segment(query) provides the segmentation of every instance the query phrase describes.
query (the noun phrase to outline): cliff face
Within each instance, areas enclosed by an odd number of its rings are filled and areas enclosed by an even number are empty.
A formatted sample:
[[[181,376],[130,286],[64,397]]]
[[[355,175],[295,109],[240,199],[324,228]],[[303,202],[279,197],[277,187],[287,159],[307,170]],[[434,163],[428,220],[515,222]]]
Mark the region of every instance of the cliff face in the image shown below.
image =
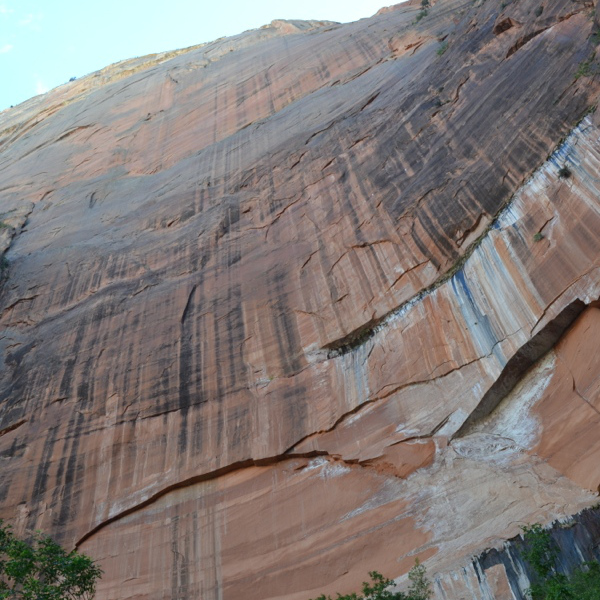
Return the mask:
[[[0,115],[0,244],[5,256],[0,304],[0,514],[20,530],[41,529],[97,558],[106,572],[97,595],[101,600],[133,598],[274,599],[301,600],[324,593],[352,591],[373,568],[399,579],[419,556],[435,579],[438,598],[484,597],[473,585],[455,583],[470,557],[517,534],[521,524],[569,516],[596,502],[600,477],[600,141],[597,114],[588,114],[598,98],[593,2],[521,0],[511,3],[438,0],[421,19],[419,4],[401,4],[357,23],[283,22],[203,46],[119,63]],[[496,563],[498,599],[510,582]]]
[[[442,598],[476,598],[480,600],[526,600],[531,597],[528,590],[536,580],[535,572],[524,557],[524,550],[531,550],[524,541],[522,535],[505,542],[501,548],[486,551],[455,571],[441,575],[435,583],[436,591]],[[600,561],[600,509],[597,507],[553,523],[549,530],[552,547],[556,552],[555,568],[561,573],[569,576],[582,567],[582,563],[588,561]]]

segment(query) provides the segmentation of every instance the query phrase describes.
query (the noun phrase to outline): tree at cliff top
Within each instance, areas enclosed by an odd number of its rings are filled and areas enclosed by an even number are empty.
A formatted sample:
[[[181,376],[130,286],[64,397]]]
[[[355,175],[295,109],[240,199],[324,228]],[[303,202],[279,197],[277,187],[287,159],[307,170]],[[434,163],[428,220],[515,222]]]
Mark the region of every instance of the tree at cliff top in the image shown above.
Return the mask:
[[[0,600],[10,599],[29,600],[88,600],[94,597],[96,582],[103,572],[91,558],[74,550],[68,553],[49,537],[38,532],[30,544],[16,537],[9,526],[4,525],[0,519]]]

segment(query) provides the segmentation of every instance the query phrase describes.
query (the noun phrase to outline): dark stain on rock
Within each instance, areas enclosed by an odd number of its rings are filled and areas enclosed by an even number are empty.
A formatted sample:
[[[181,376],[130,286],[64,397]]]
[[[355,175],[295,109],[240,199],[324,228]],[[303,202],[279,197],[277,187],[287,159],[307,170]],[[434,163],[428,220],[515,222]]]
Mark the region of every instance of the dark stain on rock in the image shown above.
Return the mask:
[[[72,392],[72,381],[75,367],[79,357],[79,353],[84,340],[84,336],[86,329],[85,317],[82,317],[77,327],[75,337],[69,358],[64,363],[64,368],[59,389],[59,395],[62,396],[69,397]]]
[[[558,549],[556,564],[558,572],[567,576],[586,562],[593,561],[600,561],[600,508],[595,507],[585,510],[571,518],[567,523],[557,521],[550,527],[549,532],[552,540]],[[505,570],[510,589],[515,600],[526,600],[531,597],[527,593],[527,588],[536,581],[535,572],[529,563],[524,559],[524,553],[530,549],[520,535],[508,541],[502,550],[492,549],[485,552],[473,560],[474,572],[484,574],[487,570],[501,564]],[[483,589],[485,583],[480,580]]]
[[[576,300],[570,304],[556,317],[551,321],[539,332],[519,349],[506,364],[497,379],[483,396],[478,405],[471,413],[454,437],[460,437],[467,434],[473,424],[490,414],[518,383],[533,364],[556,345],[558,341],[568,328],[584,310],[586,306],[582,301]]]
[[[55,426],[48,429],[41,456],[37,466],[32,492],[32,498],[38,500],[45,492],[49,476],[50,462],[54,453],[54,449],[57,439],[56,437],[58,426]]]
[[[171,598],[174,600],[186,600],[189,596],[188,592],[189,582],[189,568],[186,549],[181,547],[182,540],[183,542],[186,536],[182,536],[179,531],[179,516],[174,516],[171,521],[171,555],[172,565],[170,570],[171,574]]]
[[[496,22],[494,26],[493,31],[494,35],[499,35],[505,32],[518,25],[518,22],[513,19],[509,17],[506,17]]]
[[[299,336],[293,314],[288,305],[285,282],[286,278],[285,272],[276,269],[269,282],[269,286],[272,291],[271,297],[273,298],[272,309],[272,320],[275,328],[276,340],[279,350],[280,361],[285,375],[290,375],[298,372],[305,365],[301,357],[302,353]]]

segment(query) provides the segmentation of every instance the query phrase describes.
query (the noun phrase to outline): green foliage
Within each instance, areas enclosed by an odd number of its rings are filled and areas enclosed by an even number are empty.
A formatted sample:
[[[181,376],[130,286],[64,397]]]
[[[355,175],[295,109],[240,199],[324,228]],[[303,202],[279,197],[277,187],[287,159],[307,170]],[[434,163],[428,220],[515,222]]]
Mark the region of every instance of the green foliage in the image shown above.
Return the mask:
[[[376,571],[369,572],[369,575],[371,577],[372,583],[363,582],[362,590],[363,596],[361,597],[370,600],[395,600],[399,598],[398,594],[391,592],[388,588],[394,585],[394,582],[385,578],[381,574]]]
[[[578,66],[578,68],[575,74],[575,79],[579,79],[581,77],[588,76],[590,73],[591,66],[592,62],[589,60],[585,60],[587,61],[582,61]]]
[[[528,544],[529,548],[524,554],[524,558],[530,563],[538,577],[545,579],[551,575],[554,563],[558,553],[557,549],[553,544],[549,532],[543,528],[540,524],[522,527],[525,542]]]
[[[524,538],[529,548],[524,554],[525,559],[530,563],[538,580],[528,589],[528,594],[532,600],[598,600],[600,596],[600,564],[596,562],[586,563],[569,577],[556,571],[556,562],[559,552],[548,531],[538,524],[523,528]]]
[[[549,532],[538,524],[523,528],[524,538],[530,547],[524,554],[525,559],[530,563],[539,581],[533,584],[529,590],[529,594],[533,600],[558,600],[570,598],[567,589],[567,580],[565,576],[556,572],[554,566],[559,551],[552,542]]]
[[[598,600],[600,597],[600,563],[595,562],[584,563],[583,568],[576,571],[571,577],[570,584],[573,595],[578,600]]]
[[[595,75],[599,72],[598,65],[594,62],[594,58],[593,54],[590,58],[579,63],[578,68],[575,74],[575,79],[578,79],[582,77],[587,77]]]
[[[544,237],[544,236],[541,232],[537,232],[533,237],[533,241],[536,242],[541,241]]]
[[[448,48],[448,42],[446,41],[442,42],[441,42],[439,47],[437,51],[437,54],[441,56],[442,55],[443,55]]]
[[[12,227],[4,221],[0,220],[0,229],[7,229]]]
[[[427,600],[432,596],[433,592],[431,588],[431,584],[426,576],[426,567],[420,563],[418,558],[416,558],[414,567],[409,572],[408,576],[411,583],[409,587],[409,593],[406,600]]]
[[[363,582],[362,587],[362,596],[355,593],[345,595],[337,594],[336,600],[429,600],[432,595],[431,585],[426,576],[426,569],[416,558],[415,565],[410,571],[408,576],[411,583],[408,590],[408,594],[401,592],[394,592],[390,590],[394,585],[394,581],[386,578],[380,573],[376,571],[368,572],[372,582]],[[314,600],[332,600],[331,596],[322,595]]]
[[[422,19],[428,15],[428,10],[424,9],[417,14],[417,15],[415,19],[415,23],[417,23]]]
[[[570,170],[567,166],[562,166],[559,170],[558,172],[559,178],[563,179],[565,178],[569,178],[572,174]]]
[[[92,559],[74,550],[68,553],[49,537],[38,532],[30,544],[16,537],[9,526],[5,526],[0,519],[0,600],[88,600],[94,597],[96,582],[103,572]]]

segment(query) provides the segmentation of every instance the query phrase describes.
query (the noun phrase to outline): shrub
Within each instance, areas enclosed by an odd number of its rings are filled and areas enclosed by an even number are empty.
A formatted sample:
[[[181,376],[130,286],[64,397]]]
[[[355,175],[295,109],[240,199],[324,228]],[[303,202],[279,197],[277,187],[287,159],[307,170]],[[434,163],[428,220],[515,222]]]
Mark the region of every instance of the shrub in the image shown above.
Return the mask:
[[[88,600],[94,597],[96,582],[103,572],[91,558],[74,550],[68,553],[49,537],[38,532],[30,543],[16,537],[9,526],[5,526],[0,519],[0,600],[31,600]]]
[[[448,42],[446,41],[442,41],[444,42],[441,42],[439,47],[437,51],[437,54],[441,56],[442,55],[443,55],[448,48]]]
[[[544,236],[541,232],[537,232],[533,237],[533,241],[536,242],[541,241],[544,237]]]
[[[594,63],[593,56],[579,63],[577,71],[575,73],[575,79],[578,79],[582,77],[586,77],[594,75],[598,72],[598,66]]]
[[[416,559],[414,567],[409,572],[408,576],[411,583],[408,590],[408,594],[401,592],[394,592],[390,590],[394,585],[394,581],[386,578],[380,573],[376,571],[368,572],[372,582],[363,582],[362,589],[362,595],[358,596],[355,592],[347,595],[337,595],[336,600],[428,600],[432,595],[431,585],[426,576],[426,568]],[[332,600],[330,596],[321,595],[315,600]]]
[[[409,587],[409,594],[406,600],[428,600],[432,595],[431,583],[429,581],[426,576],[426,567],[420,563],[418,558],[416,558],[414,567],[409,572],[408,576],[411,583]]]
[[[600,563],[596,562],[586,562],[583,567],[575,572],[571,577],[570,584],[574,598],[581,600],[597,600],[600,596]]]
[[[417,23],[422,19],[428,15],[428,11],[426,9],[422,9],[417,15],[415,19],[415,23]]]
[[[560,168],[558,172],[559,178],[569,178],[572,174],[570,170],[567,166],[566,167],[565,165]]]

